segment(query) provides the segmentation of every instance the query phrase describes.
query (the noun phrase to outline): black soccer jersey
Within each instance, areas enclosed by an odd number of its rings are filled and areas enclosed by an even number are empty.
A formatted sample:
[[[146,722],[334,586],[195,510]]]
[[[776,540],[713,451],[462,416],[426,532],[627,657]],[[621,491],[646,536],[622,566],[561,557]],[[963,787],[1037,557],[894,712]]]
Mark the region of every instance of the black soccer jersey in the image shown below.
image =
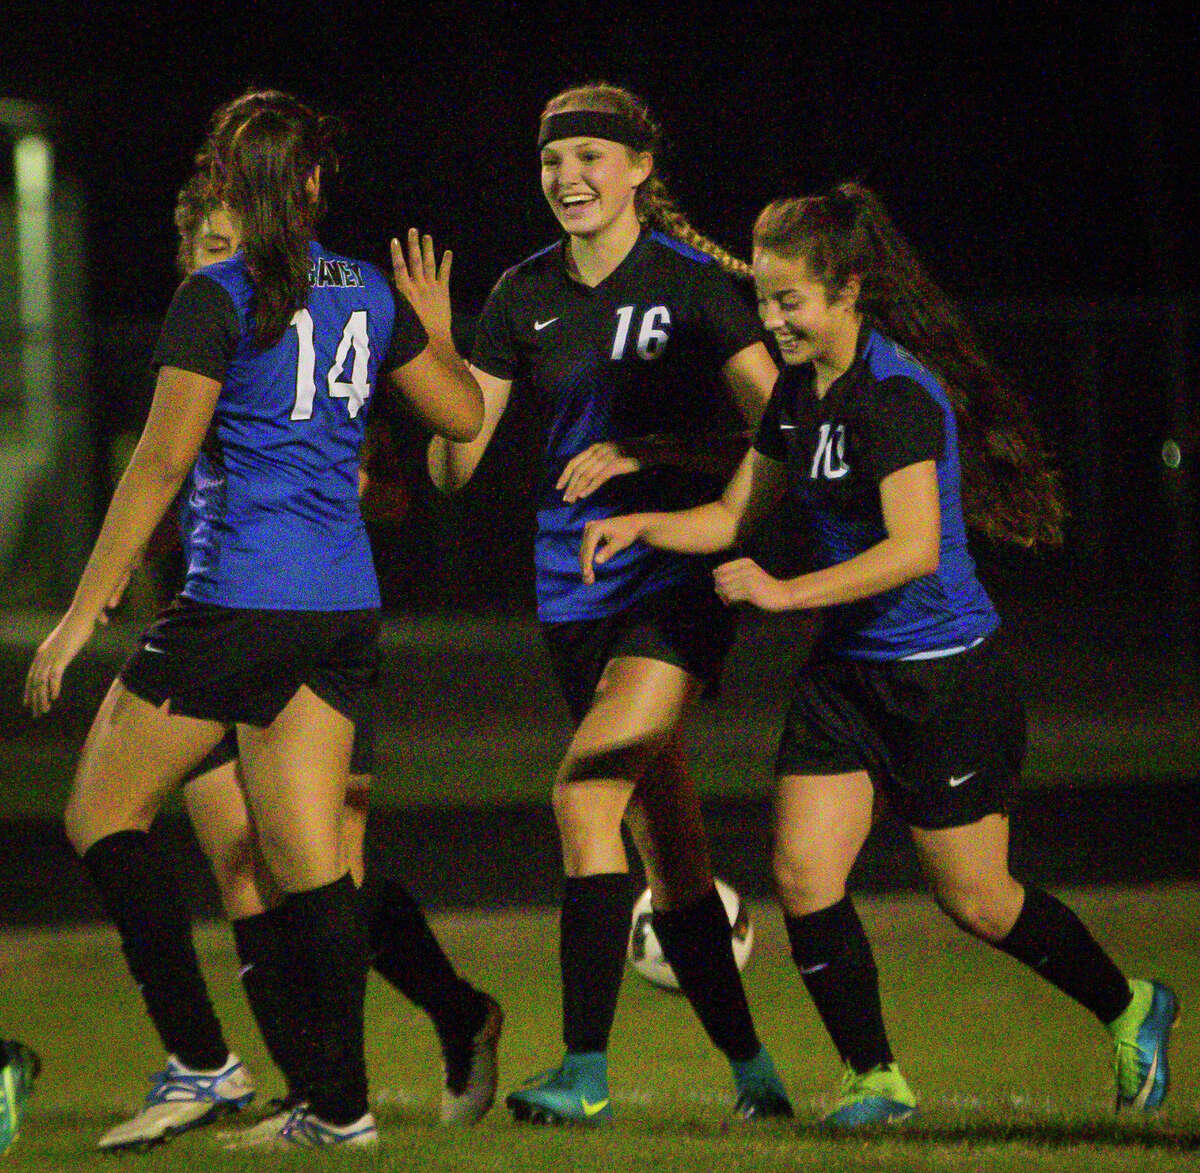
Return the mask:
[[[554,484],[568,460],[594,443],[656,434],[699,435],[741,427],[718,376],[726,360],[764,337],[754,313],[712,258],[655,231],[645,231],[621,265],[595,288],[581,284],[567,274],[562,241],[506,271],[489,296],[480,320],[472,358],[473,365],[496,378],[515,381],[535,395],[546,426],[545,458],[537,518],[535,557],[539,618],[550,623],[609,615],[669,583],[706,573],[707,561],[665,553],[637,544],[597,569],[597,583],[586,587],[578,569],[578,552],[586,520],[645,510],[684,508],[713,498],[721,486],[713,477],[660,466],[610,480],[588,498],[568,505]]]
[[[864,324],[853,365],[818,398],[811,363],[787,368],[781,375],[753,443],[764,456],[786,463],[789,491],[802,514],[811,520],[819,558],[824,566],[839,565],[886,538],[878,484],[895,470],[926,461],[936,461],[940,508],[941,547],[938,571],[871,598],[827,609],[822,638],[836,654],[876,659],[897,659],[965,647],[994,631],[1000,621],[976,574],[968,551],[961,504],[961,486],[956,425],[951,404],[935,376],[894,342]]]

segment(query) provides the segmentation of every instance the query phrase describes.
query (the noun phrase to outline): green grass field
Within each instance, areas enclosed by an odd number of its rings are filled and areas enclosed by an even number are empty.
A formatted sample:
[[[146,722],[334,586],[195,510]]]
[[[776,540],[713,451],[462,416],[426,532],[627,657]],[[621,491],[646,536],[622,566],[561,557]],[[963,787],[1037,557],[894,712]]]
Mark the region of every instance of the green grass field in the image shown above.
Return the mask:
[[[732,1126],[729,1072],[680,998],[656,990],[628,974],[610,1052],[615,1125],[601,1132],[516,1127],[499,1106],[474,1130],[451,1134],[434,1126],[440,1067],[433,1031],[419,1013],[379,982],[368,993],[368,1056],[382,1145],[376,1154],[226,1154],[205,1129],[123,1163],[146,1170],[227,1171],[317,1167],[443,1170],[757,1170],[1119,1171],[1195,1169],[1200,1156],[1200,1043],[1188,1027],[1188,1011],[1200,1003],[1200,892],[1193,886],[1071,892],[1067,898],[1131,973],[1161,976],[1177,988],[1185,1016],[1172,1044],[1173,1090],[1166,1109],[1153,1119],[1114,1117],[1106,1035],[1085,1013],[1010,960],[955,932],[924,897],[862,898],[863,919],[876,947],[894,1046],[921,1101],[919,1120],[897,1132],[842,1140],[821,1137],[811,1127],[827,1104],[838,1075],[833,1057],[787,957],[785,939],[773,908],[753,906],[758,942],[745,978],[760,1029],[789,1085],[798,1114],[794,1125]],[[98,1167],[95,1140],[108,1125],[136,1107],[161,1059],[111,931],[90,929],[0,933],[1,1029],[38,1047],[45,1062],[23,1135],[8,1157],[8,1168],[51,1173]],[[558,1059],[556,919],[544,910],[435,916],[434,925],[462,971],[501,998],[508,1019],[501,1050],[502,1089]],[[241,998],[228,931],[217,924],[199,930],[202,959],[231,1044],[250,1062],[264,1099],[278,1090]]]

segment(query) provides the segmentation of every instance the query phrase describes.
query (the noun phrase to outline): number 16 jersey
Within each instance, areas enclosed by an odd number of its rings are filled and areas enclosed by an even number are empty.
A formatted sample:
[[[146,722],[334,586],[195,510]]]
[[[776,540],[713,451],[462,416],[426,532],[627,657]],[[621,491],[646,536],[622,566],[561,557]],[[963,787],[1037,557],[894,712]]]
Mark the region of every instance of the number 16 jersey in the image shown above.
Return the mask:
[[[407,300],[395,297],[382,274],[370,264],[329,253],[314,242],[310,248],[309,297],[275,345],[261,350],[255,339],[254,290],[242,253],[194,273],[178,288],[154,353],[154,363],[203,375],[222,384],[210,431],[190,475],[181,505],[187,574],[182,594],[194,601],[238,608],[333,611],[379,607],[380,599],[372,557],[358,502],[358,462],[370,399],[379,375],[414,358],[428,343],[425,332]]]
[[[755,314],[711,257],[656,231],[643,231],[628,256],[595,288],[573,280],[566,269],[563,240],[506,271],[488,298],[477,329],[472,366],[499,379],[512,380],[536,398],[547,431],[535,537],[536,586],[539,618],[550,623],[605,617],[672,583],[708,577],[709,560],[656,551],[639,542],[596,569],[596,583],[584,585],[577,560],[585,521],[631,512],[685,508],[711,499],[721,491],[720,479],[663,465],[612,478],[587,498],[568,504],[555,484],[568,460],[595,443],[664,434],[700,438],[743,428],[718,376],[727,359],[764,338]]]

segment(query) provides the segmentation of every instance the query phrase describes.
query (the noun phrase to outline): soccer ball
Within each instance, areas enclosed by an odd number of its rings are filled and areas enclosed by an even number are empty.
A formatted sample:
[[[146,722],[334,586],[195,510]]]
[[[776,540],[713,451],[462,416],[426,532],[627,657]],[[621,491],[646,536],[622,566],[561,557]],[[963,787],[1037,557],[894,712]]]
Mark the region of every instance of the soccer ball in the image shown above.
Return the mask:
[[[664,989],[679,990],[679,983],[671,967],[665,959],[654,929],[650,889],[646,888],[634,905],[626,958],[637,973],[650,983]],[[753,926],[747,910],[738,893],[728,883],[716,878],[715,883],[730,923],[734,959],[739,971],[744,968],[750,956],[754,941]]]

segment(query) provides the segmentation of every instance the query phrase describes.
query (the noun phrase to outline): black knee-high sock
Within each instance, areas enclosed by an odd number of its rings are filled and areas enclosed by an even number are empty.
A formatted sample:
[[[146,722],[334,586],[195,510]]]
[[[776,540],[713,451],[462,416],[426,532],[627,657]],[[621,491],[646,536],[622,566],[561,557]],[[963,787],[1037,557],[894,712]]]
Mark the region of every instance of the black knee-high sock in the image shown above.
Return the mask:
[[[1109,1024],[1128,1007],[1131,995],[1127,980],[1077,916],[1057,899],[1037,887],[1026,885],[1024,902],[1014,926],[1003,940],[995,943],[997,948],[1022,962],[1088,1009],[1103,1023]]]
[[[285,1078],[289,1099],[305,1099],[314,1048],[306,1026],[311,1020],[311,998],[306,984],[298,980],[286,928],[286,915],[281,907],[232,922],[237,953],[241,966],[240,974],[247,1000],[268,1052]]]
[[[356,890],[348,874],[322,887],[290,895],[283,906],[285,924],[299,980],[307,983],[311,998],[313,1064],[307,1088],[309,1103],[317,1116],[340,1126],[355,1121],[367,1111],[367,1087],[364,1052],[364,1020],[363,1005],[366,981],[366,933],[358,910]]]
[[[682,989],[712,1041],[732,1061],[745,1061],[754,1057],[761,1048],[733,955],[729,922],[722,900],[714,887],[706,896],[688,906],[667,912],[654,911],[654,928],[665,957],[673,969]]]
[[[99,891],[105,908],[119,931],[126,960],[165,1048],[188,1067],[203,1070],[219,1069],[228,1059],[229,1051],[208,996],[191,937],[190,919],[172,870],[153,848],[145,831],[121,831],[97,841],[81,857]]]
[[[821,1019],[843,1061],[860,1073],[893,1060],[883,1021],[877,971],[870,947],[849,895],[831,906],[804,916],[784,918],[794,960]]]
[[[627,872],[566,878],[560,925],[560,961],[563,991],[563,1037],[568,1053],[606,1051],[620,989],[634,893],[632,882]]]
[[[358,893],[367,929],[371,963],[380,975],[430,1016],[440,1037],[444,1039],[470,1037],[480,1029],[486,1016],[487,1006],[482,996],[471,984],[458,976],[432,931],[420,907],[404,886],[394,878],[370,871]]]

